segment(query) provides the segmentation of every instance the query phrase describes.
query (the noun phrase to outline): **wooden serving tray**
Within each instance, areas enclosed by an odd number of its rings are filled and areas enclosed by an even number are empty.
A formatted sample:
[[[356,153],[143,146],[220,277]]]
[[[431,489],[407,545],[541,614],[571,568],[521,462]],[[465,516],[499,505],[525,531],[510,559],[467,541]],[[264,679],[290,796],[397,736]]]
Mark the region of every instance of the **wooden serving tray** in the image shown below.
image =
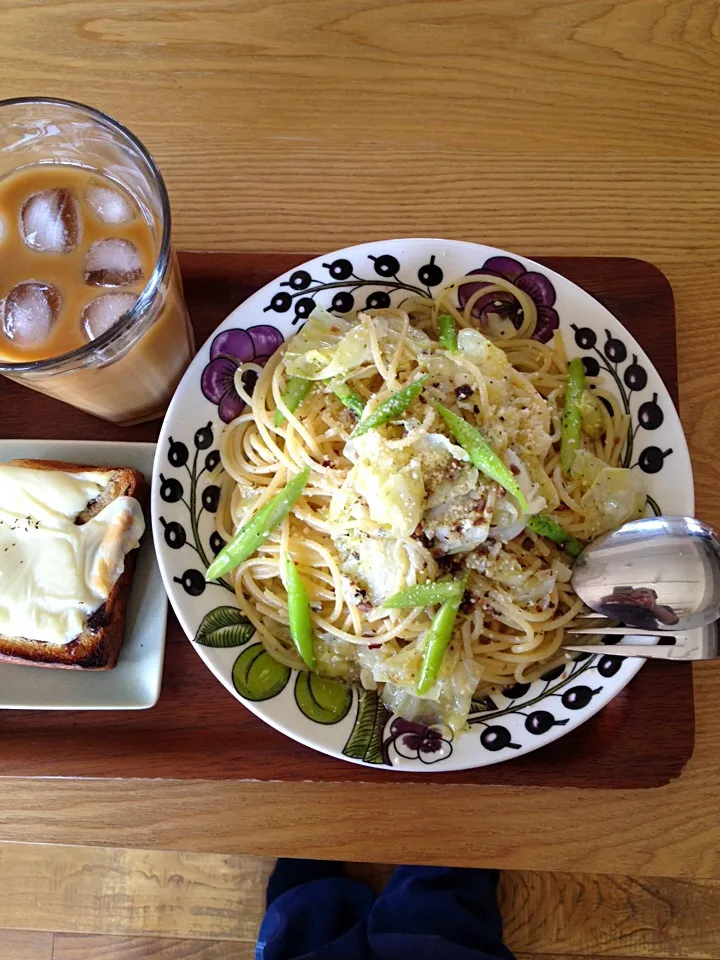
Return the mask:
[[[694,751],[694,718],[691,665],[649,662],[627,688],[596,716],[555,743],[512,761],[470,771],[420,774],[365,768],[320,754],[281,735],[242,706],[216,681],[195,653],[171,613],[161,698],[154,709],[138,712],[80,712],[4,711],[0,716],[0,776],[348,781],[433,782],[507,785],[618,788],[658,787],[679,776]],[[677,378],[673,295],[665,275],[644,261],[622,258],[538,257],[538,261],[570,278],[601,300],[641,342],[677,403]],[[273,254],[181,252],[180,256],[187,300],[200,344],[236,305],[265,283],[309,257],[301,254]],[[155,441],[161,421],[121,429],[0,378],[3,434],[9,438],[96,439]]]

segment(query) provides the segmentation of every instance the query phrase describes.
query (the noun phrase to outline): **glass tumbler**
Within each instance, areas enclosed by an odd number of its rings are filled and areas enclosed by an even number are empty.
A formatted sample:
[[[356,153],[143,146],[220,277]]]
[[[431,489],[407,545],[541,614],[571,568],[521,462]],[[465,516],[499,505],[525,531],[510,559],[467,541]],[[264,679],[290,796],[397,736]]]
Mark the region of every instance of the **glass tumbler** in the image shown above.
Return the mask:
[[[126,426],[162,416],[194,352],[193,333],[184,299],[179,268],[170,243],[171,217],[166,187],[154,161],[140,141],[121,124],[97,110],[79,103],[43,98],[0,100],[0,180],[35,164],[60,164],[83,168],[118,184],[133,197],[151,231],[154,265],[134,305],[102,333],[77,348],[57,356],[23,361],[13,354],[12,361],[0,351],[0,372],[9,378],[107,420]],[[16,229],[15,224],[6,224],[4,230]]]

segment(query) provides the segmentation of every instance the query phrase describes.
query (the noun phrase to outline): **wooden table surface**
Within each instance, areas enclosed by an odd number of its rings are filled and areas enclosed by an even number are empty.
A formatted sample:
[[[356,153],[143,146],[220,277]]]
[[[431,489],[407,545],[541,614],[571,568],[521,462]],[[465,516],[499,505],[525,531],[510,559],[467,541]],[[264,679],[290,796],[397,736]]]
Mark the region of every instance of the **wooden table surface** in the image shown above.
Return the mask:
[[[670,278],[677,300],[681,413],[693,457],[699,516],[720,526],[718,451],[720,444],[720,31],[717,0],[290,0],[49,0],[0,3],[3,44],[0,96],[55,95],[90,102],[128,124],[150,147],[166,176],[173,204],[176,246],[209,249],[326,250],[376,237],[430,235],[480,240],[519,252],[638,256],[658,264]],[[154,847],[202,851],[321,856],[349,859],[495,865],[509,868],[720,877],[720,662],[696,668],[697,743],[694,758],[681,778],[661,790],[631,792],[471,787],[342,785],[9,779],[0,781],[0,839]],[[647,737],[664,736],[660,721]]]

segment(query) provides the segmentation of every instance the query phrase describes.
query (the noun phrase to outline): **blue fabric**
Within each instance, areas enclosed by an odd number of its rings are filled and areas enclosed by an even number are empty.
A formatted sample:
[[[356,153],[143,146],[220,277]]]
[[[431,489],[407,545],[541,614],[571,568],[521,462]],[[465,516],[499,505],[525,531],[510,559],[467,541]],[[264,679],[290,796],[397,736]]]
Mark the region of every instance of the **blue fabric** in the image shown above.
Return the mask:
[[[377,900],[367,885],[339,875],[339,865],[323,861],[279,860],[268,885],[268,907],[259,934],[255,960],[514,960],[502,941],[502,923],[496,897],[497,871],[431,867],[398,867]]]

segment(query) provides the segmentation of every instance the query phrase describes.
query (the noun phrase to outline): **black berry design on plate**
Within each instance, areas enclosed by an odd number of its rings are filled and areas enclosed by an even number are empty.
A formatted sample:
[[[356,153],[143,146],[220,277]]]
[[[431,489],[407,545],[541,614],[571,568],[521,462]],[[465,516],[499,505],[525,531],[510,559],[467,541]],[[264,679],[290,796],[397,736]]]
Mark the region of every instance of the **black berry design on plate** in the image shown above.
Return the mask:
[[[612,656],[602,656],[599,661],[597,668],[598,672],[602,677],[607,678],[611,677],[618,673],[622,664],[622,660],[620,657]]]
[[[639,456],[638,464],[644,473],[653,474],[659,472],[663,466],[664,459],[673,452],[672,448],[662,451],[658,446],[651,446],[644,449]]]
[[[160,498],[169,504],[181,502],[185,517],[185,523],[160,517],[165,545],[174,551],[189,547],[194,550],[202,570],[206,569],[225,544],[220,535],[210,530],[205,534],[201,524],[201,518],[205,513],[214,514],[218,510],[222,487],[217,483],[209,483],[203,489],[200,478],[206,471],[211,474],[221,465],[220,452],[213,448],[215,426],[212,421],[208,421],[194,432],[193,441],[196,451],[195,456],[190,459],[188,445],[170,438],[168,458],[172,466],[184,466],[189,472],[189,489],[175,478],[160,474]],[[193,569],[186,569],[182,576],[173,578],[191,596],[200,596],[205,590],[207,585],[203,573]],[[232,586],[221,578],[212,583],[212,587],[218,587],[232,592]],[[267,331],[275,328],[263,328]]]
[[[596,333],[590,327],[581,327],[571,324],[577,345],[582,349],[592,351],[596,355],[583,356],[582,360],[587,377],[597,377],[603,372],[609,374],[615,382],[625,414],[632,417],[634,428],[629,431],[620,460],[620,466],[628,468],[632,465],[636,435],[639,426],[649,430],[656,430],[664,423],[664,414],[657,401],[658,393],[653,393],[652,400],[647,400],[640,404],[634,417],[632,409],[632,394],[642,392],[648,385],[649,377],[647,369],[639,362],[637,354],[633,354],[624,371],[619,367],[628,360],[628,350],[625,344],[606,329],[605,334],[606,339],[601,351],[598,345]],[[664,457],[673,451],[663,452],[653,446],[642,453],[637,463],[645,473],[656,473],[662,469]],[[613,406],[605,397],[598,397],[611,415],[614,411]],[[659,506],[649,496],[648,501],[657,515],[660,511]]]
[[[332,302],[332,309],[340,313],[350,313],[354,308],[354,297],[348,291],[340,291],[334,295]]]
[[[435,256],[431,255],[429,263],[420,267],[418,274],[418,278],[421,283],[429,287],[437,286],[442,283],[444,276],[442,269],[435,262]]]
[[[160,521],[164,529],[164,538],[167,545],[173,549],[179,549],[185,545],[186,541],[186,534],[183,526],[178,522],[174,521],[168,522],[161,516]]]
[[[304,297],[296,301],[295,306],[295,318],[293,321],[293,325],[302,319],[307,319],[315,307],[315,300],[310,297]]]
[[[530,689],[530,684],[519,683],[502,690],[502,694],[507,698],[513,700],[523,697]]]
[[[215,513],[218,507],[220,495],[220,487],[214,484],[208,486],[203,490],[201,498],[204,509],[211,513]]]
[[[183,493],[183,488],[181,483],[177,480],[173,478],[167,478],[162,474],[160,474],[161,485],[160,492],[161,499],[166,502],[171,503],[181,500]]]
[[[659,428],[662,424],[664,420],[664,415],[662,410],[657,402],[658,394],[653,392],[652,401],[647,401],[640,405],[638,412],[638,420],[641,426],[648,430],[654,430]]]
[[[181,577],[174,577],[173,581],[182,585],[183,589],[191,596],[200,596],[204,591],[206,586],[206,582],[203,574],[196,570],[190,569],[185,571]]]
[[[565,665],[560,665],[547,671],[540,676],[543,681],[550,682],[561,677],[565,670]]]
[[[606,341],[603,349],[606,356],[609,360],[617,364],[624,362],[627,356],[627,349],[621,340],[612,337],[609,331],[606,330]]]
[[[346,259],[342,258],[336,260],[329,264],[324,263],[323,266],[334,280],[345,280],[351,277],[353,272],[352,263]]]
[[[561,698],[563,706],[571,710],[577,710],[582,709],[589,704],[593,696],[600,692],[601,688],[592,689],[587,686],[581,685],[572,687],[563,694]]]
[[[285,281],[284,284],[289,286],[296,290],[305,290],[312,282],[312,277],[306,270],[299,270],[292,273],[288,281]]]
[[[216,530],[210,535],[209,544],[214,555],[217,555],[223,548],[226,544],[225,540],[220,535]]]
[[[189,454],[187,446],[180,441],[175,441],[170,436],[169,445],[168,460],[173,467],[182,467],[187,463]]]
[[[633,354],[632,362],[625,371],[623,379],[627,387],[632,391],[638,391],[642,390],[646,387],[648,380],[648,376],[646,370],[638,363],[637,356]]]
[[[525,729],[530,733],[536,735],[541,735],[546,733],[554,726],[563,726],[568,723],[568,719],[558,720],[548,711],[540,710],[532,713],[528,715],[525,721]]]
[[[220,454],[218,450],[214,450],[207,454],[205,461],[205,467],[208,472],[211,472],[216,469],[220,461]]]
[[[598,360],[594,357],[587,356],[582,358],[583,365],[585,369],[585,372],[588,377],[598,377],[600,370],[600,366]]]
[[[198,450],[204,450],[209,448],[213,442],[212,422],[208,422],[205,427],[199,429],[195,432],[194,439],[194,444]]]
[[[369,309],[381,309],[390,307],[391,301],[389,294],[383,291],[376,291],[367,296],[366,303],[366,307]]]
[[[559,719],[551,709],[543,709],[537,705],[551,703],[551,698],[558,697],[566,709],[573,711],[581,711],[591,703],[594,696],[602,690],[602,685],[595,688],[579,682],[581,677],[597,670],[599,676],[608,679],[616,674],[615,662],[619,659],[609,654],[602,655],[586,654],[548,670],[541,678],[545,685],[538,690],[538,684],[517,684],[501,692],[510,701],[508,705],[499,709],[493,704],[492,711],[485,711],[469,718],[469,725],[482,724],[485,729],[481,736],[482,745],[493,752],[515,744],[509,743],[512,734],[496,722],[502,718],[514,715],[522,717],[526,731],[534,736],[543,736],[556,726],[561,727],[571,723],[568,718]],[[525,688],[528,687],[529,699],[516,695]]]
[[[576,332],[574,336],[576,345],[582,349],[591,349],[596,346],[597,336],[594,330],[586,327],[578,328],[575,324],[571,324],[571,328]]]
[[[389,291],[397,290],[420,296],[427,296],[430,286],[440,284],[443,279],[443,270],[436,264],[434,254],[418,271],[417,275],[425,286],[419,286],[400,277],[401,264],[397,258],[388,254],[368,255],[373,270],[369,270],[366,261],[360,271],[349,259],[342,257],[321,264],[329,275],[327,279],[316,279],[307,269],[294,270],[281,284],[287,288],[274,294],[262,311],[284,313],[294,308],[293,326],[307,319],[319,301],[337,313],[348,313],[360,307],[364,301],[367,309],[379,309],[389,307],[391,303]],[[370,296],[359,295],[355,292],[363,288],[370,289]],[[389,290],[372,294],[379,284]],[[328,300],[324,301],[323,294],[327,294]]]
[[[272,297],[270,303],[269,308],[276,312],[282,313],[288,311],[292,304],[292,296],[286,292],[279,292]]]
[[[519,749],[519,744],[512,743],[512,737],[510,732],[506,727],[496,725],[486,727],[480,737],[481,745],[486,749],[492,752],[496,752],[505,748]]]
[[[400,269],[400,265],[398,260],[394,256],[384,255],[377,257],[370,255],[369,258],[374,264],[375,272],[380,276],[386,278],[395,277]]]

